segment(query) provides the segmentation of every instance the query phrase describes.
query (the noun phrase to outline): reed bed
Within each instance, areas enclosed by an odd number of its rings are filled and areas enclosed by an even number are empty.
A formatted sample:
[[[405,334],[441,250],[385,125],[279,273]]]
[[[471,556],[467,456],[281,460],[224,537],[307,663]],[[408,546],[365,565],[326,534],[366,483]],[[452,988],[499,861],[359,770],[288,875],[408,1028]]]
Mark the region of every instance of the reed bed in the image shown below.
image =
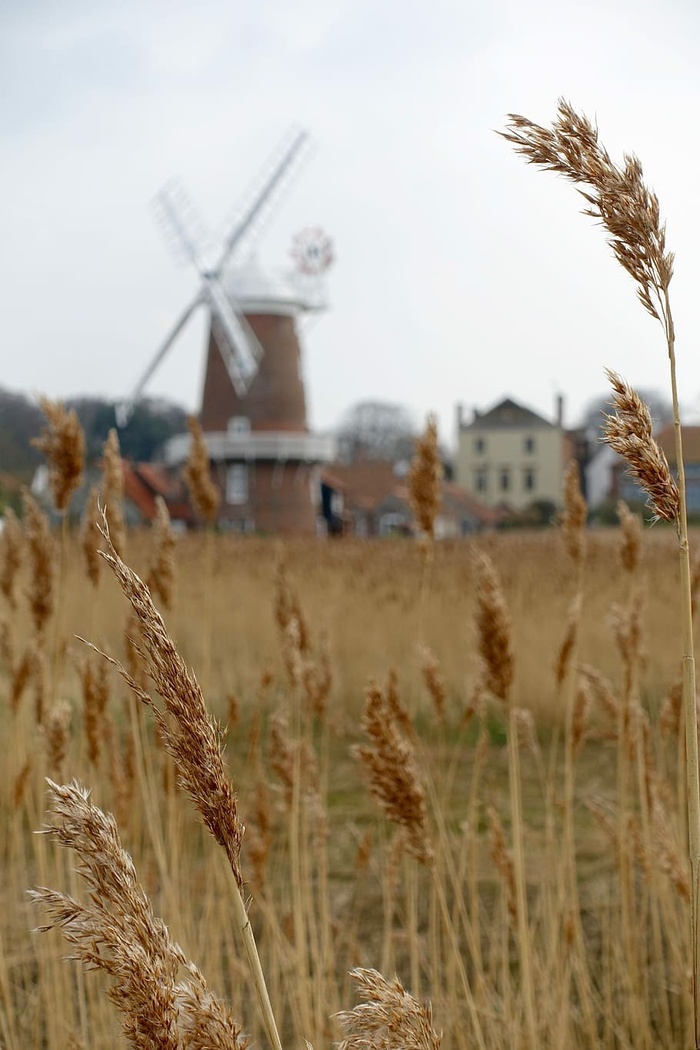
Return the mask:
[[[675,536],[664,526],[642,532],[627,518],[626,530],[591,531],[577,566],[567,531],[486,536],[464,544],[435,545],[426,588],[424,549],[407,541],[311,543],[191,535],[178,538],[168,571],[168,629],[188,668],[213,655],[207,710],[227,729],[225,762],[245,828],[241,854],[243,886],[283,1046],[307,1038],[317,1047],[350,1037],[356,969],[398,979],[418,1004],[431,1001],[434,1026],[447,1046],[629,1046],[678,1044],[691,1022],[685,919],[689,883],[678,767],[679,726]],[[226,866],[176,783],[176,765],[162,748],[162,733],[114,669],[75,637],[82,636],[140,675],[132,646],[146,643],[106,565],[93,583],[79,536],[68,537],[59,628],[58,681],[47,690],[48,671],[35,652],[53,632],[32,620],[33,564],[25,556],[13,576],[14,609],[5,601],[0,687],[10,742],[0,759],[4,915],[0,992],[6,1046],[119,1046],[120,1028],[103,975],[78,972],[58,934],[30,933],[47,920],[25,898],[28,887],[43,886],[81,898],[73,863],[35,831],[46,821],[46,776],[61,784],[74,778],[91,789],[90,803],[113,815],[151,905],[185,960],[192,960],[243,1030],[258,1042],[267,1038],[234,917]],[[129,557],[144,580],[163,559],[156,530],[128,535]],[[202,638],[202,571],[216,548],[211,641]],[[567,730],[567,679],[578,679]]]

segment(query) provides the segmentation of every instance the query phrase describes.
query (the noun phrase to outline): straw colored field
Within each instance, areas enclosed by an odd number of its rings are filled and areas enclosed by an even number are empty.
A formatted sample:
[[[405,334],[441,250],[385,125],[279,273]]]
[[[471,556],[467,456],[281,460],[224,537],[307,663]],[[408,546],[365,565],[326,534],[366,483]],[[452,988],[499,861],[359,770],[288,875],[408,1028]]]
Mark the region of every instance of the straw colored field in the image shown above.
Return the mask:
[[[437,546],[431,564],[412,542],[287,543],[230,537],[185,536],[178,541],[175,601],[166,624],[219,721],[230,724],[226,761],[247,827],[242,858],[252,920],[285,1046],[308,1038],[318,1049],[340,1034],[331,1016],[354,1001],[346,971],[357,964],[399,974],[414,995],[430,997],[445,1047],[530,1047],[533,1028],[541,1046],[670,1046],[688,1033],[688,1014],[682,800],[678,798],[677,724],[667,702],[662,732],[658,714],[679,673],[675,535],[662,528],[644,534],[640,565],[633,575],[621,570],[618,530],[589,535],[576,663],[595,667],[609,680],[577,695],[572,667],[557,685],[556,668],[577,583],[558,533],[492,535],[469,543]],[[58,934],[30,934],[41,918],[24,893],[34,883],[83,894],[66,852],[32,832],[42,824],[46,802],[43,774],[61,782],[79,776],[102,809],[115,811],[123,839],[157,912],[246,1030],[265,1040],[230,907],[230,875],[175,782],[174,762],[163,755],[150,716],[109,668],[103,711],[88,699],[79,666],[107,667],[74,636],[86,638],[143,674],[125,649],[124,632],[140,638],[117,584],[105,568],[96,589],[88,582],[76,540],[69,538],[55,616],[40,639],[43,668],[42,725],[37,724],[36,672],[13,700],[21,658],[33,635],[27,604],[28,568],[20,570],[17,611],[6,609],[1,693],[8,743],[0,758],[4,926],[0,932],[0,1031],[5,1047],[115,1047],[122,1036],[102,975],[84,974],[60,959],[67,949]],[[424,797],[426,857],[417,860],[369,795],[355,747],[368,741],[361,724],[368,680],[376,678],[384,696],[393,670],[397,695],[419,731],[405,738]],[[478,599],[474,549],[488,553],[500,577],[511,619],[515,677],[507,708],[479,689],[484,651],[475,623]],[[146,578],[152,556],[150,534],[129,536],[126,560]],[[641,646],[629,630],[640,612]],[[432,696],[424,671],[432,666]]]

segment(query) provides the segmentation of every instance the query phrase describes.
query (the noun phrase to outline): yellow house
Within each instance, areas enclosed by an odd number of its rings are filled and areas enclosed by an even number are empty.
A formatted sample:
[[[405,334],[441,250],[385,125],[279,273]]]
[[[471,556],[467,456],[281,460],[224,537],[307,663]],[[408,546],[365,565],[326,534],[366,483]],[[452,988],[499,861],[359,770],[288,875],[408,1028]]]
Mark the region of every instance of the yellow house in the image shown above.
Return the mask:
[[[547,501],[559,507],[561,503],[564,460],[564,432],[562,426],[562,398],[557,401],[557,421],[553,423],[508,397],[487,412],[475,411],[471,423],[464,420],[461,405],[458,409],[458,442],[456,464],[456,482],[482,502],[491,506],[506,506],[514,510],[521,510],[537,501]]]

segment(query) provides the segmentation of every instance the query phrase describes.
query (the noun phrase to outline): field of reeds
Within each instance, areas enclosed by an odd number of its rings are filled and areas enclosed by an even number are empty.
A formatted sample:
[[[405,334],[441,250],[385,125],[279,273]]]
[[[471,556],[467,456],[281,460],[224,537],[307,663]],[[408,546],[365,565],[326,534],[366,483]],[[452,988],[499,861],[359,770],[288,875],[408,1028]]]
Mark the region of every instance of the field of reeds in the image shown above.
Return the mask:
[[[0,1040],[3,1047],[242,1048],[247,1044],[369,1050],[698,1047],[700,808],[692,619],[700,567],[690,559],[679,425],[676,479],[653,438],[650,414],[633,390],[614,372],[607,438],[645,490],[659,525],[648,530],[621,504],[618,530],[589,530],[575,463],[566,472],[559,527],[537,534],[493,534],[452,545],[433,542],[440,469],[434,421],[419,442],[408,482],[420,541],[280,542],[215,534],[216,500],[203,438],[194,419],[187,478],[193,503],[210,529],[175,541],[162,502],[153,530],[128,536],[123,520],[119,447],[114,431],[104,447],[102,492],[94,494],[79,537],[66,527],[70,499],[82,471],[82,442],[75,414],[45,400],[47,427],[40,444],[48,460],[57,531],[27,493],[22,523],[6,514],[0,553],[0,693],[6,730],[0,765],[3,920],[0,930]],[[676,419],[675,335],[668,294],[673,267],[658,209],[633,156],[617,169],[600,145],[592,125],[563,102],[550,130],[513,115],[506,136],[527,159],[585,186],[589,212],[603,223],[617,259],[634,279],[642,305],[664,328]]]
[[[226,730],[225,763],[245,829],[240,860],[245,895],[283,1045],[326,1045],[344,1035],[336,1015],[357,1001],[353,968],[375,969],[433,1007],[433,1025],[448,1047],[679,1045],[691,1024],[683,783],[679,778],[679,683],[676,538],[663,526],[642,532],[639,522],[625,517],[625,529],[585,533],[578,524],[543,533],[488,535],[467,543],[437,545],[431,559],[412,541],[287,542],[206,535],[183,536],[164,551],[164,527],[122,538],[125,560],[151,585],[178,650],[203,687],[207,707]],[[176,942],[256,1043],[266,1039],[232,904],[231,873],[177,781],[179,766],[167,753],[151,713],[108,662],[75,636],[86,639],[123,664],[143,687],[148,662],[138,618],[106,564],[91,581],[85,548],[100,536],[75,536],[43,535],[29,512],[20,541],[21,561],[4,596],[2,697],[7,743],[2,755],[3,922],[0,967],[3,1043],[8,1047],[120,1046],[120,1014],[109,1001],[110,973],[85,972],[65,954],[120,956],[95,930],[71,947],[58,932],[30,932],[48,921],[69,922],[57,901],[30,902],[27,889],[43,885],[84,902],[109,891],[76,875],[76,857],[52,836],[34,834],[47,820],[47,777],[59,785],[76,778],[91,790],[90,803],[113,815],[148,899]],[[58,828],[76,821],[62,812],[49,820]],[[37,609],[49,613],[37,630]]]

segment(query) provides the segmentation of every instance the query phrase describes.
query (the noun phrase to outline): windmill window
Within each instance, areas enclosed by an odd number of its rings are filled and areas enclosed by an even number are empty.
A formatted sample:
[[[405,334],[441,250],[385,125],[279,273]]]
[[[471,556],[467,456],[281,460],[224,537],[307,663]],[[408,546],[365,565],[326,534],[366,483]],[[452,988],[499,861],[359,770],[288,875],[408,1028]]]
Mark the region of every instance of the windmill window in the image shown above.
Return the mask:
[[[228,434],[250,434],[250,421],[248,417],[242,416],[232,416],[228,422]]]
[[[242,505],[248,502],[248,491],[249,487],[248,468],[246,464],[232,464],[227,467],[226,484],[226,500],[229,505]]]

